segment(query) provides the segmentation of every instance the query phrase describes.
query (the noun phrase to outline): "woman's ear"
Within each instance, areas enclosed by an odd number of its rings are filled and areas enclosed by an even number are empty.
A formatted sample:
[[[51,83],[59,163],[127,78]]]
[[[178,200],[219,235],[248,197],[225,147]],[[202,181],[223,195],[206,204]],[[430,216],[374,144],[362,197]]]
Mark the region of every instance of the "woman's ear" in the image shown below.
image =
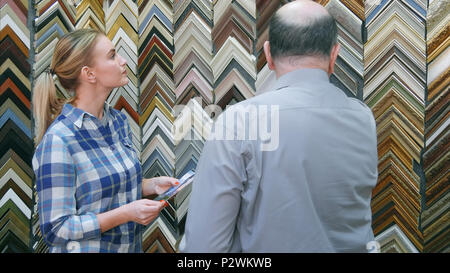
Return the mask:
[[[80,77],[81,80],[84,81],[88,82],[92,84],[95,84],[96,82],[96,78],[95,74],[92,70],[92,69],[86,66],[83,66],[81,70]]]

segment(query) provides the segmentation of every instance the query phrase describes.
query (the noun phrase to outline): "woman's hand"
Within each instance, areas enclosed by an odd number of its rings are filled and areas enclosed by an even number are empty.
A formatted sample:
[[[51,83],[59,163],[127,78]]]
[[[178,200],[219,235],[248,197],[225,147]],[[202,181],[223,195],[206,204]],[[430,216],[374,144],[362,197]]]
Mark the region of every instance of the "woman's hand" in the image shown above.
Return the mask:
[[[155,201],[146,199],[140,199],[142,200],[137,200],[125,205],[124,206],[126,210],[127,215],[130,220],[142,225],[147,225],[157,217],[162,209],[166,207],[169,204],[163,200],[159,201]]]
[[[178,180],[176,178],[164,176],[159,176],[161,177],[156,177],[148,179],[143,179],[142,186],[143,192],[143,196],[146,196],[154,194],[161,194],[165,192],[170,188],[179,184]]]

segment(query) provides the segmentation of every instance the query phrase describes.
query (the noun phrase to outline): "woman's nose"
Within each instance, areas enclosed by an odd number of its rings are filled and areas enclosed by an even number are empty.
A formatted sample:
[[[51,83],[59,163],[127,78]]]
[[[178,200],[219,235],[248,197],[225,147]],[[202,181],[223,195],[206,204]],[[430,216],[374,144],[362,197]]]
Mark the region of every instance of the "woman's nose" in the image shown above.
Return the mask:
[[[119,54],[119,58],[120,56],[119,60],[119,64],[122,66],[126,65],[127,63],[126,59]]]

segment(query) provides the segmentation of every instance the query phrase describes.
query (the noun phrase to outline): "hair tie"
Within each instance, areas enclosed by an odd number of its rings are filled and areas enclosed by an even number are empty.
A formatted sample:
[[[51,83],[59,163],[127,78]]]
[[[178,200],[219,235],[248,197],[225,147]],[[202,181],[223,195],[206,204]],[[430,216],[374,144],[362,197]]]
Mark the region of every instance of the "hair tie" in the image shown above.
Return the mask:
[[[54,70],[49,67],[46,69],[46,72],[52,75],[56,75],[55,74]]]

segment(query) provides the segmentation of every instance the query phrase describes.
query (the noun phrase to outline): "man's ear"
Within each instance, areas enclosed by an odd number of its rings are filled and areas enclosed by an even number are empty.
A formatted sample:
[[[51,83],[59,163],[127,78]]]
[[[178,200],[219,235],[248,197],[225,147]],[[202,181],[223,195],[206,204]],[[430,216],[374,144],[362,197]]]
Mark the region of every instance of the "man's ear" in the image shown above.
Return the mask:
[[[83,66],[81,70],[80,76],[80,80],[81,79],[88,82],[92,84],[95,84],[96,82],[96,77],[94,72],[89,67],[85,66]]]
[[[269,41],[265,41],[264,44],[264,51],[267,63],[270,70],[274,70],[275,68],[274,62],[271,55],[270,50],[270,45]]]
[[[340,46],[337,42],[332,48],[330,56],[330,60],[328,70],[329,77],[333,72],[334,74],[334,69],[335,63],[337,59],[338,53],[339,55]]]

